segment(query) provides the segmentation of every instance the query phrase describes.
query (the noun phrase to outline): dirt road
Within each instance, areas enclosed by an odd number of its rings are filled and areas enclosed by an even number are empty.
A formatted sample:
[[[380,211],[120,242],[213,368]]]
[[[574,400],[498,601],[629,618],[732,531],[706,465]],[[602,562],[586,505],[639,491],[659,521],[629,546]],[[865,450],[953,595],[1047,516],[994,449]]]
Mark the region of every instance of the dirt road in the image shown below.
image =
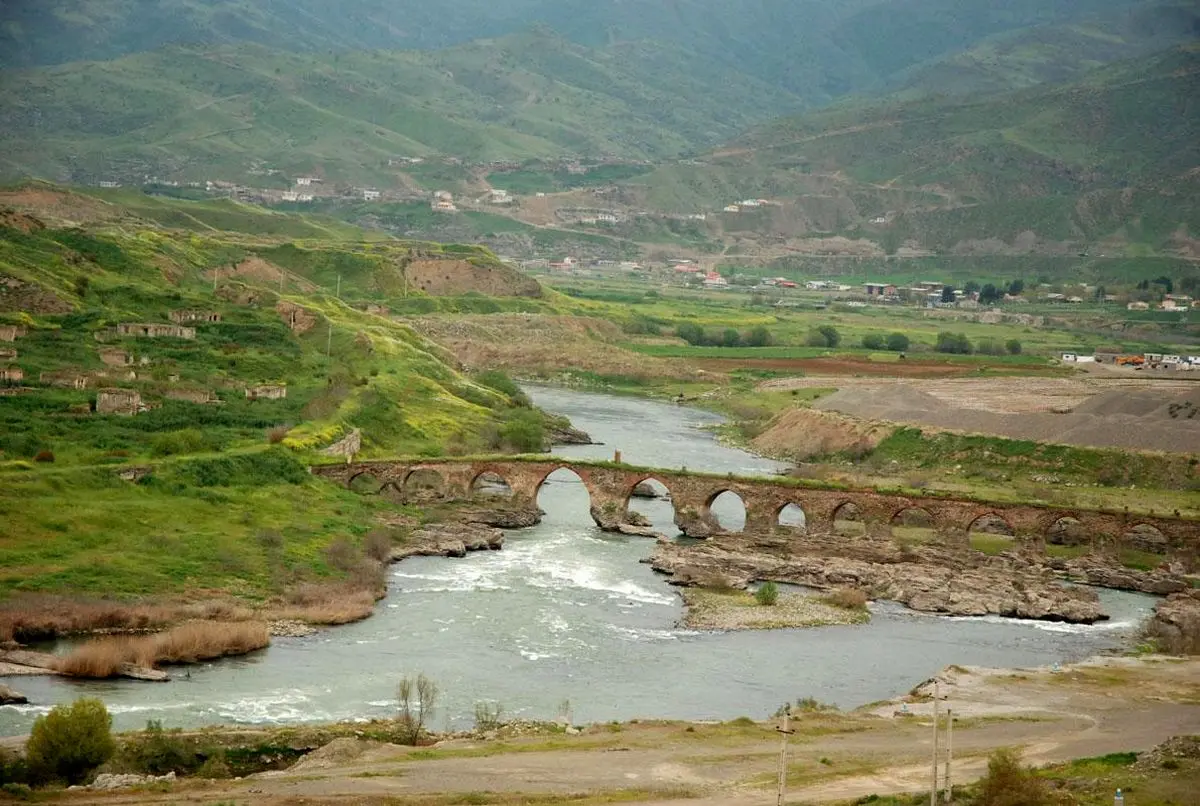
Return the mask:
[[[585,794],[633,803],[763,806],[773,804],[779,738],[773,722],[757,724],[748,720],[721,724],[652,723],[593,726],[576,735],[559,734],[498,741],[456,740],[417,750],[344,738],[306,757],[287,771],[261,774],[241,781],[180,782],[160,791],[106,793],[78,791],[66,796],[71,803],[135,804],[198,803],[409,803],[413,804],[559,802]],[[1023,747],[1028,761],[1046,763],[1121,751],[1147,749],[1174,735],[1200,733],[1200,660],[1153,659],[1093,661],[1061,670],[982,670],[953,667],[939,676],[940,707],[958,713],[954,736],[956,782],[965,783],[981,775],[989,752],[1003,746]],[[848,714],[825,711],[800,713],[794,722],[789,771],[789,803],[816,803],[927,788],[931,752],[930,685],[910,697]]]

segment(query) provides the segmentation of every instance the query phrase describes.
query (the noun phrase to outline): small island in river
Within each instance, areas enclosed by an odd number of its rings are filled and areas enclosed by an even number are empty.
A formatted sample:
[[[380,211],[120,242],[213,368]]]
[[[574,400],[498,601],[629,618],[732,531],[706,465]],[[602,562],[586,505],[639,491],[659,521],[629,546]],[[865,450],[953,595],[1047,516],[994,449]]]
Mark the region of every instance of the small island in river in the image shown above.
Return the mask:
[[[760,605],[752,592],[734,589],[682,588],[680,592],[686,606],[682,625],[691,629],[711,630],[777,629],[859,624],[869,622],[870,614],[865,605],[865,599],[850,606],[841,603],[838,594],[824,595],[782,591],[773,605]]]

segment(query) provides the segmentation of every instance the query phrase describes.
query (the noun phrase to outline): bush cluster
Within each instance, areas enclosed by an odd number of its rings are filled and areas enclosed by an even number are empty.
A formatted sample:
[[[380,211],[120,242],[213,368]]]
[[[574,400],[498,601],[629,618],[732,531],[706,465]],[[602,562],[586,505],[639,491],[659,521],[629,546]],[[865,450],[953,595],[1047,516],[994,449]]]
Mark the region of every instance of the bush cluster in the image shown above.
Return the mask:
[[[836,348],[841,342],[841,336],[838,330],[834,327],[830,325],[823,325],[810,330],[806,338],[806,345],[812,347],[817,347]]]
[[[895,332],[890,334],[868,334],[863,336],[862,345],[865,349],[876,350],[885,350],[895,352],[904,352],[910,348],[910,339],[905,333]]]
[[[770,331],[764,326],[757,326],[744,333],[732,328],[727,328],[721,331],[707,331],[702,327],[693,323],[684,323],[676,326],[676,336],[693,346],[748,347],[768,347],[772,342]]]

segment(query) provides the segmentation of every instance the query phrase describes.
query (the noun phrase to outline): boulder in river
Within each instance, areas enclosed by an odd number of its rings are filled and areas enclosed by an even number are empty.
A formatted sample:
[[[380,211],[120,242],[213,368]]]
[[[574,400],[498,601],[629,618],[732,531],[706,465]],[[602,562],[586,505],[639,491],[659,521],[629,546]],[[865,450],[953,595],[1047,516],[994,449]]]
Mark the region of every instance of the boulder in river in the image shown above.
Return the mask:
[[[0,705],[20,704],[24,704],[28,703],[28,699],[22,694],[3,684],[0,684]]]
[[[403,546],[393,549],[390,559],[394,562],[413,556],[429,556],[464,557],[469,551],[498,550],[503,546],[504,533],[499,529],[475,523],[441,523],[427,525],[416,531]]]
[[[462,513],[461,518],[465,523],[507,529],[527,528],[537,525],[541,520],[543,513],[538,507],[506,507],[504,508],[470,510]]]

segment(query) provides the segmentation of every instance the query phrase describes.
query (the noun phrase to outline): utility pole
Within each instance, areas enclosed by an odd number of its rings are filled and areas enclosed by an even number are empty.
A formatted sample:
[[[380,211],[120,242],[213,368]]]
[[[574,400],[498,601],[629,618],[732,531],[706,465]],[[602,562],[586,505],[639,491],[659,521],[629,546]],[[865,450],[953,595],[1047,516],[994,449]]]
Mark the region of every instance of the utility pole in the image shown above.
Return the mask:
[[[953,717],[951,708],[947,708],[946,715],[947,722],[946,731],[946,758],[944,776],[945,795],[944,802],[948,806],[952,803],[953,798],[951,772],[953,749],[952,741],[953,727]]]
[[[933,743],[932,766],[932,779],[930,795],[930,806],[937,806],[939,746],[939,683],[935,680],[933,711]]]
[[[213,293],[216,294],[219,272],[219,266],[213,268]]]
[[[341,277],[340,273],[337,277],[335,296],[340,300],[340,289]]]
[[[790,726],[789,720],[790,714],[790,708],[785,706],[782,727],[776,729],[781,735],[781,745],[779,766],[777,800],[777,806],[783,806],[786,786],[787,772],[787,760],[788,742],[790,735],[796,732]]]
[[[327,342],[327,360],[331,355],[332,329],[332,321],[330,320],[328,329]]]

